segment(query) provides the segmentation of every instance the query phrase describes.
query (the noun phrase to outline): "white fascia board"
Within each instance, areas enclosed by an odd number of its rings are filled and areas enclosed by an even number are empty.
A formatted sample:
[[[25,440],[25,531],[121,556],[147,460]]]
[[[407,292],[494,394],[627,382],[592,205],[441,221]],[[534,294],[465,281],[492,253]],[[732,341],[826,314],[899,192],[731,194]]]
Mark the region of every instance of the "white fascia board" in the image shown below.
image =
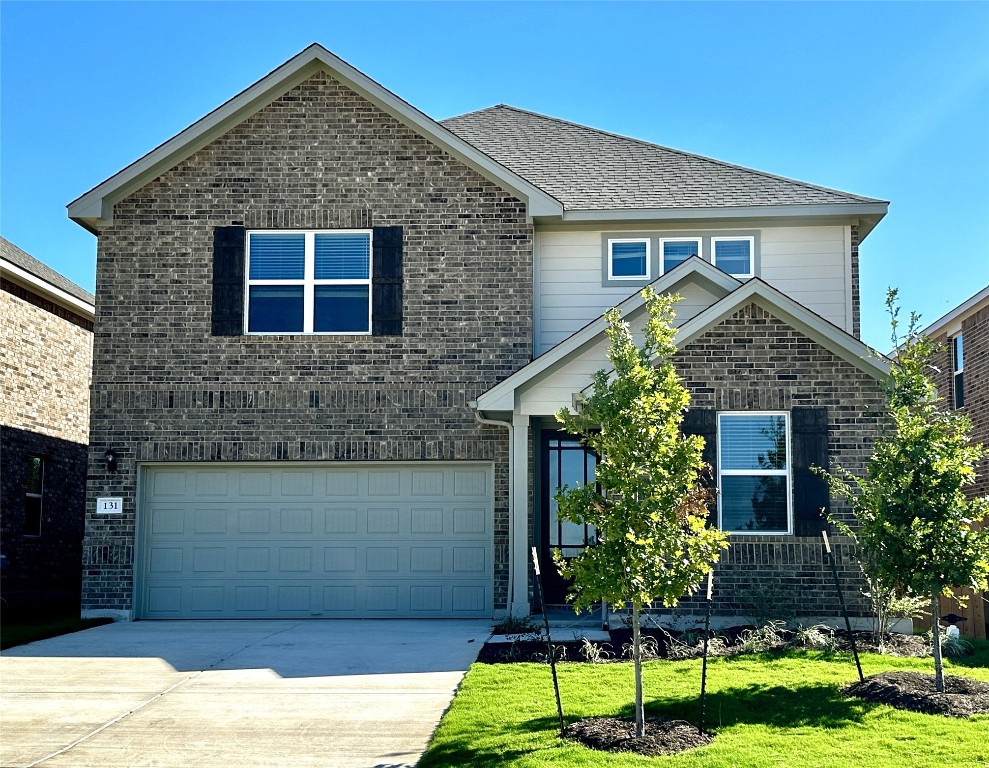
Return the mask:
[[[970,298],[938,319],[921,332],[926,336],[933,336],[957,326],[969,315],[979,311],[985,306],[989,306],[989,285]]]
[[[7,274],[16,282],[33,291],[42,295],[63,307],[79,314],[90,320],[94,319],[95,309],[94,305],[80,299],[38,277],[5,259],[0,258],[0,274]]]
[[[604,335],[606,324],[603,316],[592,321],[557,345],[478,397],[476,404],[477,409],[487,412],[514,409],[516,392],[532,381],[562,364],[591,344],[595,343]],[[738,289],[743,283],[698,257],[691,257],[650,284],[657,293],[666,293],[692,277],[697,277],[728,294]],[[632,317],[645,306],[640,289],[616,306],[624,319]]]
[[[836,222],[847,222],[850,218],[858,221],[861,242],[886,214],[888,210],[887,201],[835,204],[758,206],[702,208],[619,209],[569,210],[563,214],[562,222],[605,222],[658,221],[662,222],[707,220],[712,221],[760,220],[776,219],[786,223],[813,222],[817,220],[832,220]]]
[[[528,204],[529,216],[559,217],[563,212],[562,203],[495,161],[318,44],[315,43],[215,110],[68,205],[68,216],[92,231],[112,221],[113,205],[191,155],[317,72],[324,71],[472,168],[489,180],[517,196]]]
[[[750,302],[759,305],[842,358],[877,379],[883,379],[889,375],[890,363],[887,358],[758,278],[754,278],[745,283],[741,288],[697,315],[678,329],[675,342],[678,347],[685,346]]]

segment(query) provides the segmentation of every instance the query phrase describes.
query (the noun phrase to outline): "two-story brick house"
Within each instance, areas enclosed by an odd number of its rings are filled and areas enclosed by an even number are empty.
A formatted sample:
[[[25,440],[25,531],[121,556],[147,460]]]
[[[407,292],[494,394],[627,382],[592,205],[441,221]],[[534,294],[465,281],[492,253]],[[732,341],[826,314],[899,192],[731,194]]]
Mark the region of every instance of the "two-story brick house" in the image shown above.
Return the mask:
[[[528,546],[574,552],[587,544],[588,533],[556,521],[551,489],[592,479],[594,460],[552,418],[606,363],[601,312],[617,303],[633,325],[642,321],[641,286],[680,292],[678,364],[694,396],[684,427],[705,436],[722,492],[715,520],[738,535],[719,570],[719,610],[742,612],[746,589],[786,590],[804,615],[833,615],[838,609],[824,578],[818,539],[827,493],[807,467],[832,461],[861,470],[876,426],[886,365],[859,341],[859,245],[885,213],[888,204],[738,167],[507,107],[496,107],[438,123],[315,44],[181,133],[70,204],[69,216],[99,236],[96,341],[83,611],[126,618],[476,616],[531,609]],[[122,498],[121,514],[97,514],[96,498]],[[548,601],[563,602],[563,585],[551,580]]]
[[[63,608],[78,605],[81,583],[81,559],[85,500],[94,307],[92,295],[0,236],[0,460],[0,552],[4,556],[0,590],[5,609]]]

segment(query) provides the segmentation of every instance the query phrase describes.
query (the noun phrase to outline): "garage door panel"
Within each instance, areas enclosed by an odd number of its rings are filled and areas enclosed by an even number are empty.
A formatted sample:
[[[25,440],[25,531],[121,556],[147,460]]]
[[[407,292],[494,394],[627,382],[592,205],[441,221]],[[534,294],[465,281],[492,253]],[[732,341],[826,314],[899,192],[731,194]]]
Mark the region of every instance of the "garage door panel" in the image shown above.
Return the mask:
[[[490,616],[492,608],[492,554],[489,468],[431,464],[425,467],[404,465],[391,469],[353,467],[257,468],[214,465],[209,468],[149,468],[144,497],[142,615],[147,618],[465,616]]]

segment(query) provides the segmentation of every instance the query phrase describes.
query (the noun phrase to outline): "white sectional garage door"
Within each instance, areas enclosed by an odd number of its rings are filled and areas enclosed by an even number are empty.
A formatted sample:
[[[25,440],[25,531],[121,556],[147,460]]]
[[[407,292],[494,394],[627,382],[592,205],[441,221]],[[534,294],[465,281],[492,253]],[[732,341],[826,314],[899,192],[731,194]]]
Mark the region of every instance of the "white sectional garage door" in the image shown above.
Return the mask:
[[[451,617],[489,617],[492,612],[492,486],[490,466],[430,463],[402,465],[246,465],[149,466],[144,469],[138,613],[144,618]]]

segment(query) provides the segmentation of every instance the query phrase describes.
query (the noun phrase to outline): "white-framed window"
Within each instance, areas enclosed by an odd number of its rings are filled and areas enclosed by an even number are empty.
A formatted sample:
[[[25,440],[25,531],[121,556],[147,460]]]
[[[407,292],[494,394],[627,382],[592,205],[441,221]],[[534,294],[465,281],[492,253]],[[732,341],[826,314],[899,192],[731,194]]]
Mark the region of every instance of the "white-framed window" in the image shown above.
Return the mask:
[[[650,238],[620,238],[608,240],[608,280],[650,280]]]
[[[24,506],[24,536],[40,537],[42,532],[43,490],[44,480],[44,458],[37,455],[29,455],[27,459]]]
[[[963,408],[964,404],[964,350],[963,335],[960,333],[951,339],[952,359],[952,381],[953,403],[955,409]]]
[[[718,510],[719,528],[737,534],[790,534],[794,531],[791,495],[790,432],[789,415],[785,412],[727,412],[718,414]]]
[[[371,316],[372,232],[368,230],[262,230],[247,232],[247,259],[245,301],[246,331],[250,334],[371,334]]]
[[[674,237],[664,238],[660,237],[659,242],[661,272],[665,274],[687,259],[693,256],[702,257],[702,240],[698,237]]]
[[[711,237],[712,257],[714,265],[725,272],[736,277],[745,278],[754,277],[754,238],[750,236],[740,237]]]

